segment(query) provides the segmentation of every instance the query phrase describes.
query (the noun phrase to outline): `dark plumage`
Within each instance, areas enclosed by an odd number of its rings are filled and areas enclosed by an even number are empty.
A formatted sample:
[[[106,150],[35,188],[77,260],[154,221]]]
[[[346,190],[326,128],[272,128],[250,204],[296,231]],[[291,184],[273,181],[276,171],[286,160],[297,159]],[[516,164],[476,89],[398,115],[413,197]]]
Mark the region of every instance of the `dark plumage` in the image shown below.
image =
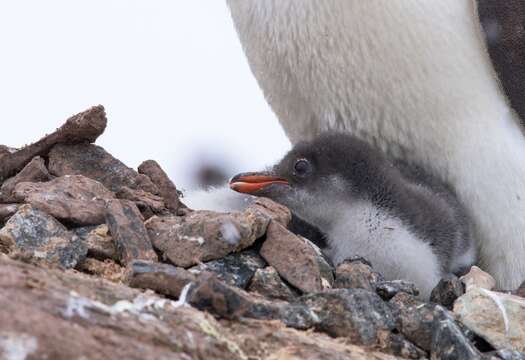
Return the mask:
[[[299,143],[276,165],[269,172],[241,174],[232,179],[231,186],[238,191],[271,198],[289,207],[300,218],[324,235],[320,239],[326,242],[327,253],[335,264],[354,254],[369,258],[376,267],[395,276],[405,276],[410,280],[418,282],[424,293],[428,292],[443,273],[460,271],[474,262],[474,244],[469,234],[466,217],[453,192],[445,185],[420,168],[389,160],[379,151],[351,135],[339,133],[326,133],[312,141]],[[426,269],[433,275],[427,280],[433,284],[424,284],[412,272],[424,272],[421,263],[436,263],[434,269]],[[404,249],[396,253],[397,248]],[[386,251],[391,246],[394,250]]]

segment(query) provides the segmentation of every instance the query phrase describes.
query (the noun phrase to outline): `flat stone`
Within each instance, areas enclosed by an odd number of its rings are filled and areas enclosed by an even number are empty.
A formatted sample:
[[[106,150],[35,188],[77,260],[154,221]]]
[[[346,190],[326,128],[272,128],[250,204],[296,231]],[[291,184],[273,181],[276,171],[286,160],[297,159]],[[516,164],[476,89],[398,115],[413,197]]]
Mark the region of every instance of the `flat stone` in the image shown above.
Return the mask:
[[[404,280],[395,280],[391,281],[381,281],[376,284],[376,291],[380,297],[386,301],[391,299],[395,296],[400,293],[406,293],[413,296],[419,296],[419,292],[420,293],[415,284]]]
[[[281,278],[278,273],[273,267],[270,266],[263,269],[258,269],[255,273],[248,288],[248,291],[257,293],[270,300],[281,300],[290,302],[296,300],[298,296],[297,292],[285,283]]]
[[[48,171],[45,165],[45,161],[40,157],[35,157],[15,176],[6,180],[0,188],[0,199],[6,202],[12,202],[13,200],[12,192],[14,191],[15,187],[18,183],[25,182],[43,182],[51,180],[51,176]]]
[[[195,282],[197,278],[190,271],[167,264],[140,260],[134,260],[127,266],[126,281],[131,287],[143,289],[151,289],[158,293],[178,299],[184,287],[189,283]]]
[[[88,256],[103,261],[107,259],[118,260],[116,249],[113,239],[109,233],[108,225],[104,224],[102,225],[85,227],[73,229],[74,233],[88,246]]]
[[[49,154],[49,170],[54,176],[75,175],[82,175],[100,182],[108,189],[116,193],[124,187],[128,187],[132,189],[140,189],[154,194],[158,194],[158,189],[147,176],[138,173],[134,170],[128,167],[105,151],[102,147],[91,144],[84,144],[68,145],[60,144],[53,147]]]
[[[20,249],[35,259],[44,261],[48,263],[58,265],[64,268],[73,268],[87,256],[87,247],[78,237],[68,230],[60,223],[48,214],[24,204],[16,214],[12,216],[6,224],[0,231],[0,248],[6,248],[10,250]]]
[[[121,263],[127,264],[134,260],[150,260],[157,261],[158,259],[156,254],[152,247],[150,240],[139,211],[134,203],[126,200],[110,200],[107,205],[106,221],[111,235],[115,242],[118,257]]]
[[[370,291],[375,291],[377,283],[384,280],[381,274],[374,271],[369,263],[362,261],[358,261],[350,259],[343,262],[336,267],[334,288],[358,288]]]
[[[376,344],[384,333],[390,333],[395,327],[395,319],[389,307],[376,293],[362,289],[332,289],[324,292],[304,296],[298,300],[304,304],[314,312],[315,316],[318,320],[315,325],[316,329],[335,337],[344,337],[354,344],[371,345]]]
[[[525,299],[520,297],[508,294],[494,292],[483,288],[473,288],[464,295],[457,299],[454,305],[454,312],[460,321],[498,350],[503,349],[508,349],[525,352]]]
[[[309,243],[290,232],[283,226],[276,222],[271,222],[268,227],[266,239],[261,249],[260,253],[267,262],[276,269],[280,276],[296,288],[300,290],[304,293],[314,293],[323,290],[323,277],[318,259],[320,255]]]
[[[83,176],[63,176],[44,183],[19,183],[15,188],[14,194],[17,199],[45,212],[58,219],[82,226],[85,225],[96,225],[104,223],[105,219],[105,205],[107,201],[114,198],[114,195],[98,182]]]
[[[465,286],[467,292],[473,289],[480,288],[491,290],[495,287],[496,283],[495,279],[489,274],[485,272],[476,266],[472,266],[469,272],[460,278]]]
[[[191,273],[198,274],[205,271],[214,273],[220,279],[230,285],[245,289],[253,278],[255,273],[266,266],[266,262],[262,258],[255,250],[249,250],[238,253],[231,254],[221,259],[215,260],[209,262],[203,263],[189,269]]]
[[[153,244],[163,255],[167,259],[177,266],[187,268],[202,262],[219,259],[231,253],[240,251],[252,245],[256,240],[264,235],[270,221],[268,217],[256,209],[249,207],[245,211],[228,214],[209,211],[194,211],[182,217],[176,216],[165,216],[153,217],[146,222],[146,227]]]
[[[453,305],[457,298],[461,297],[465,292],[465,287],[461,280],[456,276],[452,274],[448,274],[442,278],[436,287],[431,291],[430,301],[441,305],[447,308],[447,309],[452,310]]]

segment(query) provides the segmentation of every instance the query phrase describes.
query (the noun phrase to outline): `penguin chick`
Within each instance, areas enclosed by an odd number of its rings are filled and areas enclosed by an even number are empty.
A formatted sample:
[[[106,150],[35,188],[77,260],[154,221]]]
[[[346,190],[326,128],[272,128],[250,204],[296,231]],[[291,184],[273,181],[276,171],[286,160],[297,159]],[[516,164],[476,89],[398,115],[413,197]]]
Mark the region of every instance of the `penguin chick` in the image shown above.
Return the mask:
[[[428,298],[431,291],[445,273],[458,273],[473,264],[475,260],[475,246],[469,232],[467,219],[453,193],[445,186],[420,169],[392,163],[379,151],[354,136],[341,133],[325,133],[312,141],[299,143],[276,165],[270,171],[239,174],[231,180],[230,187],[237,192],[267,197],[289,207],[297,216],[318,229],[324,236],[326,243],[325,252],[336,266],[349,257],[358,255],[370,260],[376,269],[389,279],[404,279],[412,281],[419,287],[422,297]]]

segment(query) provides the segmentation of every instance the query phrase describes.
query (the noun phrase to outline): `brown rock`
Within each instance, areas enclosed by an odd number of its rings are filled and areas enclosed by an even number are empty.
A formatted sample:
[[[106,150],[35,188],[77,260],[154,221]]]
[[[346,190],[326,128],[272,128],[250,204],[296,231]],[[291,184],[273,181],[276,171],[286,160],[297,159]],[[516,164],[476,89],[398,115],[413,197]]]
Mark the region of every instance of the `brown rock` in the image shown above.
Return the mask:
[[[203,272],[207,272],[214,273],[221,280],[230,285],[245,289],[249,285],[257,270],[263,268],[267,265],[265,260],[260,256],[256,250],[250,250],[252,249],[230,254],[220,259],[214,260],[200,264],[190,268],[189,271],[194,274],[199,274]]]
[[[73,230],[78,237],[87,245],[88,251],[88,256],[103,261],[107,259],[118,260],[116,249],[113,239],[109,234],[109,230],[106,224],[79,228]]]
[[[113,282],[119,283],[124,281],[126,269],[119,265],[113,261],[108,259],[101,261],[91,258],[85,258],[78,266],[78,270]]]
[[[15,176],[11,178],[6,180],[2,185],[0,189],[0,197],[3,201],[8,202],[13,202],[12,192],[14,191],[15,187],[18,183],[25,182],[41,182],[50,180],[51,176],[45,166],[44,160],[40,157],[35,157]]]
[[[261,255],[270,265],[274,267],[283,278],[295,287],[305,293],[319,292],[323,289],[321,272],[319,264],[317,260],[318,253],[306,242],[290,232],[284,227],[276,222],[271,222],[268,227],[266,240],[261,249]]]
[[[13,152],[9,151],[0,153],[0,182],[19,171],[36,156],[46,156],[51,148],[56,144],[65,143],[75,143],[94,142],[103,132],[107,123],[105,112],[103,107],[99,105],[91,108],[68,119],[65,124],[55,131],[36,142],[23,148]]]
[[[194,211],[183,217],[172,216],[154,217],[145,222],[152,242],[156,249],[162,252],[165,258],[169,259],[175,265],[186,268],[201,262],[221,258],[230,253],[242,250],[253,244],[256,240],[264,235],[270,219],[253,208],[249,208],[242,212],[227,214],[208,211]]]
[[[292,216],[291,212],[288,208],[269,199],[260,197],[256,199],[250,207],[256,209],[269,216],[273,220],[281,224],[286,227],[291,221]]]
[[[437,303],[445,307],[450,310],[452,310],[453,305],[456,300],[465,293],[465,287],[459,278],[452,274],[447,274],[449,275],[444,276],[432,291],[431,293],[430,300],[432,302]]]
[[[0,318],[0,358],[9,358],[5,353],[11,345],[27,354],[28,359],[47,359],[66,360],[79,358],[79,354],[86,359],[104,359],[115,358],[135,360],[144,359],[224,359],[228,360],[245,359],[320,359],[390,360],[396,357],[335,339],[321,333],[305,332],[287,328],[280,321],[266,321],[245,319],[241,322],[224,320],[219,322],[209,315],[188,306],[183,306],[150,294],[143,294],[125,286],[108,282],[78,273],[45,270],[6,259],[0,255]]]
[[[127,265],[134,260],[150,260],[157,261],[158,259],[156,254],[152,247],[148,234],[145,228],[139,211],[133,202],[123,200],[110,200],[107,205],[106,221],[111,234],[115,243],[118,257],[120,262]]]
[[[11,217],[4,227],[0,231],[0,248],[11,250],[19,249],[25,252],[35,259],[40,260],[66,268],[73,268],[86,257],[87,251],[87,247],[80,239],[52,217],[30,206],[26,205],[21,207],[17,213]]]
[[[276,270],[272,266],[262,269],[258,269],[255,273],[248,288],[248,291],[257,293],[268,299],[272,299],[282,300],[290,302],[296,299],[298,295],[295,291],[282,280]]]
[[[114,198],[114,195],[98,182],[83,176],[62,176],[51,181],[43,183],[21,183],[16,186],[14,193],[15,197],[20,201],[31,204],[35,208],[37,208],[49,214],[58,219],[73,223],[79,225],[96,225],[104,223],[105,219],[105,205],[107,201]]]
[[[122,187],[117,194],[117,198],[127,200],[133,201],[144,217],[148,219],[154,215],[165,214],[167,211],[164,201],[161,197],[139,189],[137,190],[126,187]]]
[[[384,280],[380,274],[374,271],[370,265],[362,261],[353,261],[345,261],[337,266],[334,286],[337,288],[359,288],[375,292],[376,286],[379,282]]]
[[[159,189],[159,193],[165,201],[167,208],[176,214],[180,207],[186,207],[181,202],[179,198],[179,192],[174,184],[156,161],[152,160],[149,160],[142,163],[138,168],[138,173],[148,176],[151,180]]]
[[[52,174],[57,176],[72,175],[82,175],[98,181],[111,191],[117,192],[124,187],[128,187],[132,189],[140,189],[153,194],[158,194],[158,189],[147,176],[139,174],[135,171],[128,167],[105,151],[102,147],[90,144],[78,144],[76,145],[57,145],[49,152],[49,170]]]
[[[18,211],[20,205],[18,204],[0,204],[0,224],[7,220]]]
[[[128,266],[126,276],[126,281],[131,287],[143,289],[151,289],[158,293],[175,298],[179,297],[184,287],[188,284],[196,281],[196,276],[184,269],[170,265],[140,260],[132,261]]]

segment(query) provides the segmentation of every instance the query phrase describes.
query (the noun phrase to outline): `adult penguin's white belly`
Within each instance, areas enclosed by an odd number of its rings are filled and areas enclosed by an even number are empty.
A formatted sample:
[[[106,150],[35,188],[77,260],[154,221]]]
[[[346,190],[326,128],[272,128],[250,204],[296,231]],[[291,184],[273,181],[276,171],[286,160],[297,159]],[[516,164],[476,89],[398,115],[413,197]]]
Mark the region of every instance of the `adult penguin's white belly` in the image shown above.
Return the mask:
[[[525,278],[525,143],[518,117],[511,109],[499,85],[487,51],[477,13],[476,3],[470,0],[420,1],[415,0],[227,0],[252,70],[292,143],[312,137],[324,130],[346,130],[380,147],[389,153],[423,165],[453,185],[471,217],[481,256],[481,265],[496,277],[501,288],[516,288]]]

